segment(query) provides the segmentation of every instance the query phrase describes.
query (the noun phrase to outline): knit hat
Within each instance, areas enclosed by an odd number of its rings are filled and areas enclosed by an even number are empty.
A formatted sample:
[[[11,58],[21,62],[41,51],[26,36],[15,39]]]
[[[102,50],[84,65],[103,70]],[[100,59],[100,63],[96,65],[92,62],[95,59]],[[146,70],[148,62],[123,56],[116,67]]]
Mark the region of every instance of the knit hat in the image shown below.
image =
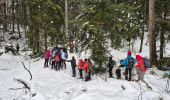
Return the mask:
[[[128,51],[127,55],[130,56],[131,56],[131,51]]]

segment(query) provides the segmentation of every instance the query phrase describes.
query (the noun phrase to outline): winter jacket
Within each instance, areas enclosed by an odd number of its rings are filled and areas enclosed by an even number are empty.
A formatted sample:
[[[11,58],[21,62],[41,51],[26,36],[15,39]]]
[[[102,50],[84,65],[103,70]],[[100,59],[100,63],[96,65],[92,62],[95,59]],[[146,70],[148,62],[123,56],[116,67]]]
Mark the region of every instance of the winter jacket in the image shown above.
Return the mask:
[[[89,67],[89,63],[87,62],[85,62],[83,66],[85,73],[88,73],[89,69],[88,71]]]
[[[134,67],[136,68],[143,72],[146,72],[147,68],[144,67],[144,61],[142,57],[143,56],[137,55],[136,54],[137,65]]]
[[[128,65],[129,60],[129,59],[133,59],[133,63],[135,64],[135,59],[130,55],[128,55],[126,59],[123,61],[123,65],[125,65],[125,68],[129,68],[129,65],[128,67],[129,64]]]
[[[45,52],[44,57],[44,59],[49,59],[50,57],[50,50],[47,50],[47,52]]]
[[[83,70],[84,69],[83,66],[84,68],[83,64],[84,66],[84,62],[81,58],[81,60],[79,60],[78,64],[78,68]]]
[[[107,66],[110,68],[114,68],[113,67],[116,63],[114,60],[110,59],[109,58],[109,62]]]
[[[71,62],[71,66],[74,67],[76,67],[76,60],[72,58],[71,60],[68,60],[68,62]]]
[[[61,54],[61,58],[64,60],[68,59],[66,57],[66,53],[63,51]]]

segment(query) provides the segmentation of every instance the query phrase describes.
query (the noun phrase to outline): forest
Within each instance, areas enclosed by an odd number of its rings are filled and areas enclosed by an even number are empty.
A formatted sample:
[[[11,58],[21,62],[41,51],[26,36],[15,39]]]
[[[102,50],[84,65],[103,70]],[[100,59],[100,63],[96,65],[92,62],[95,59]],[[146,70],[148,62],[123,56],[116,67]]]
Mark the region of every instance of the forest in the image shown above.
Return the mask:
[[[119,49],[123,47],[126,47],[133,52],[142,52],[143,44],[149,45],[150,51],[150,57],[152,65],[164,65],[168,63],[167,58],[165,52],[165,47],[170,39],[170,0],[0,0],[0,43],[4,41],[5,36],[9,33],[11,37],[8,39],[15,40],[25,38],[27,39],[26,43],[27,49],[31,49],[33,51],[33,55],[37,55],[41,54],[50,47],[61,45],[67,47],[75,47],[77,53],[86,50],[91,50],[92,53],[90,58],[94,61],[97,66],[101,68],[105,64],[105,60],[108,55],[108,44],[111,44],[111,47],[115,49]],[[134,44],[137,39],[141,39],[140,47],[138,51],[133,51]],[[148,42],[144,44],[143,40],[145,35],[147,35]],[[160,44],[159,48],[155,47],[158,43]]]

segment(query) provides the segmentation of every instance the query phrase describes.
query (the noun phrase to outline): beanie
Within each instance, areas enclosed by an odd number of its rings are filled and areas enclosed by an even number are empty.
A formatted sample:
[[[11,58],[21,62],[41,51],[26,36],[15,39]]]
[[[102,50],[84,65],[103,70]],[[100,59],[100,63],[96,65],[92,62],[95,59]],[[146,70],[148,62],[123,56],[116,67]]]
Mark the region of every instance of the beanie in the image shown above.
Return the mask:
[[[127,55],[130,56],[131,56],[131,51],[128,51]]]

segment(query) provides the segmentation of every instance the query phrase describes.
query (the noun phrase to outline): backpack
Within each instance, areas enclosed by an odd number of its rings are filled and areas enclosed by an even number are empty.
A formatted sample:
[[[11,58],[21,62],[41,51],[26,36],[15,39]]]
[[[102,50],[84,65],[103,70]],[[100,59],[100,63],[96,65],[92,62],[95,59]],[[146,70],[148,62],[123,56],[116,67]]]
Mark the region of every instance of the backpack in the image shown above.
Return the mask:
[[[150,64],[150,60],[145,57],[143,57],[144,63],[145,68],[150,68],[151,67]]]
[[[55,58],[56,62],[59,62],[60,60],[59,56],[57,55]]]
[[[134,59],[133,58],[129,58],[128,61],[128,66],[129,68],[133,68],[134,64]]]
[[[108,65],[109,67],[113,67],[116,63],[113,59],[112,61],[109,61]]]

